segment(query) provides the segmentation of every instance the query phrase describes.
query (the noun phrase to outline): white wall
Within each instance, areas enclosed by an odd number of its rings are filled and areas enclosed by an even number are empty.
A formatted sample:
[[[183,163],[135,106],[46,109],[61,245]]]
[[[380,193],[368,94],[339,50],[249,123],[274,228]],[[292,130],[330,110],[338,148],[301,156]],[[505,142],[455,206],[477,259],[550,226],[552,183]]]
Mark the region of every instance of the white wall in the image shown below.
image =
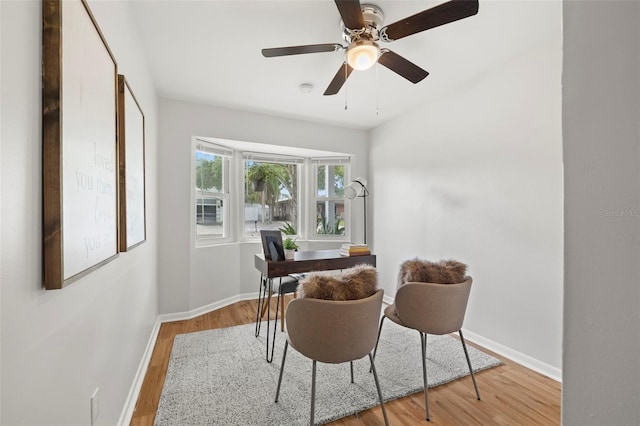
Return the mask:
[[[259,273],[254,267],[253,255],[262,251],[259,243],[237,243],[211,247],[194,248],[190,230],[191,222],[191,141],[192,136],[199,136],[348,153],[354,155],[352,166],[352,176],[368,176],[367,135],[365,131],[335,127],[302,121],[166,99],[160,99],[160,112],[159,184],[162,189],[159,196],[160,222],[159,276],[160,282],[160,312],[165,313],[188,312],[201,307],[245,294],[258,292]],[[354,218],[362,217],[361,203],[353,203],[352,214]],[[361,238],[362,224],[356,221],[353,239]],[[316,248],[322,246],[314,244],[305,248]]]
[[[147,144],[146,160],[148,241],[62,290],[46,291],[42,288],[42,266],[41,79],[41,1],[1,1],[1,161],[2,220],[1,225],[1,324],[2,412],[0,423],[4,425],[90,425],[90,397],[96,387],[100,388],[100,413],[97,424],[112,425],[118,421],[157,316],[157,223],[156,146],[157,100],[127,2],[88,2],[118,62],[120,72],[126,75],[145,113]]]
[[[568,426],[599,425],[637,425],[640,420],[640,254],[639,243],[640,184],[640,3],[623,1],[583,2],[564,2],[563,137],[565,165],[565,265],[563,397],[562,402],[563,424]]]
[[[387,295],[394,295],[398,269],[402,261],[416,257],[434,260],[452,258],[467,263],[474,283],[464,325],[468,337],[482,337],[482,343],[520,360],[552,377],[560,377],[561,360],[563,213],[561,131],[561,62],[560,3],[548,18],[558,22],[555,32],[548,35],[548,41],[459,88],[445,98],[432,101],[413,113],[373,130],[370,156],[371,182],[374,217],[374,249],[379,257],[379,271]]]

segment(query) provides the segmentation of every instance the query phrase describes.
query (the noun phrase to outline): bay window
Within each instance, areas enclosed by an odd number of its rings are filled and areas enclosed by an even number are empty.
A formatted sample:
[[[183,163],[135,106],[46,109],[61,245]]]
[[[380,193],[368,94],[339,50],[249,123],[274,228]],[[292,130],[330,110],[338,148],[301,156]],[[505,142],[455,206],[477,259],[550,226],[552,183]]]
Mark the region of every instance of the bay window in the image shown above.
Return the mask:
[[[349,182],[351,158],[344,154],[299,148],[207,138],[192,137],[192,228],[196,247],[232,242],[260,240],[260,230],[282,230],[300,240],[332,240],[343,241],[349,238],[350,232],[349,210],[350,204],[344,196],[345,183]]]

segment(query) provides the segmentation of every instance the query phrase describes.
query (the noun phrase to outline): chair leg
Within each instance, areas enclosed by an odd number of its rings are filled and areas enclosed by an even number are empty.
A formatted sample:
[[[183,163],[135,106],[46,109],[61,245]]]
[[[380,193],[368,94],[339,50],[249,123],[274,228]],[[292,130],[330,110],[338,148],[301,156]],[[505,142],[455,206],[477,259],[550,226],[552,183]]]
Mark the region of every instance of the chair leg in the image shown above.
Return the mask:
[[[350,361],[350,366],[351,378],[351,382],[353,385],[354,381],[354,376],[353,361]]]
[[[282,300],[281,301],[280,307],[281,313],[281,332],[284,332],[285,322],[285,298],[284,300],[285,295],[281,293],[280,292],[279,296]]]
[[[270,292],[269,296],[267,299],[265,295],[265,297],[263,300],[263,305],[262,309],[261,318],[263,318],[267,310],[268,304],[271,303],[271,299],[273,295],[273,292]]]
[[[477,400],[481,400],[473,371],[468,353],[464,338],[461,330],[459,330],[460,339],[462,343],[463,348],[471,376],[475,390],[477,398]]]
[[[314,426],[314,420],[315,402],[316,380],[316,360],[313,360],[312,373],[312,377],[311,398],[311,403],[310,424],[312,426]]]
[[[371,353],[370,352],[369,356],[371,367],[371,369],[373,373],[378,394],[383,415],[385,423],[386,426],[388,426],[388,420],[386,410],[384,404],[384,400],[382,395],[380,386],[376,370],[375,371],[374,359]]]
[[[373,356],[374,360],[377,352],[377,349],[379,342],[380,337],[383,324],[383,322],[386,317],[387,316],[383,315],[380,321],[380,323],[377,338],[376,343],[374,349]],[[370,367],[370,369],[370,374],[372,371]]]
[[[426,415],[426,420],[430,421],[429,409],[428,398],[428,385],[426,364],[427,342],[427,337],[426,333],[419,332],[421,337],[422,359],[423,372],[424,392],[425,403]]]
[[[279,394],[280,389],[282,380],[285,362],[287,351],[288,345],[288,341],[285,341],[283,356],[279,376],[276,394],[275,401],[276,404],[278,402]]]
[[[383,315],[380,321],[380,323],[377,338],[373,354],[373,358],[375,359],[375,354],[376,356],[377,349],[379,342],[380,337],[383,324],[383,322],[386,317],[387,316]]]

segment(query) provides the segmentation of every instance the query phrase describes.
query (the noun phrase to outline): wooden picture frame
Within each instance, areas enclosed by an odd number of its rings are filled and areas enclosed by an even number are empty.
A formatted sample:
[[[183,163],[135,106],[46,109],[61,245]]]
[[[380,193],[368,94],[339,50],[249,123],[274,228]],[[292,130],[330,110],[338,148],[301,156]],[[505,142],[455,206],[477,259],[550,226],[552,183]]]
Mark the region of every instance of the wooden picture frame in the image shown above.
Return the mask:
[[[270,261],[285,261],[285,256],[283,247],[282,236],[281,231],[277,230],[262,230],[260,231],[263,250],[265,260]]]
[[[144,114],[124,75],[118,75],[118,131],[119,175],[119,214],[120,238],[119,248],[121,252],[126,252],[146,241],[146,208],[145,185],[145,135]]]
[[[42,102],[43,110],[42,126],[43,210],[43,280],[46,289],[60,289],[117,257],[118,253],[117,110],[117,64],[85,0],[43,0]]]

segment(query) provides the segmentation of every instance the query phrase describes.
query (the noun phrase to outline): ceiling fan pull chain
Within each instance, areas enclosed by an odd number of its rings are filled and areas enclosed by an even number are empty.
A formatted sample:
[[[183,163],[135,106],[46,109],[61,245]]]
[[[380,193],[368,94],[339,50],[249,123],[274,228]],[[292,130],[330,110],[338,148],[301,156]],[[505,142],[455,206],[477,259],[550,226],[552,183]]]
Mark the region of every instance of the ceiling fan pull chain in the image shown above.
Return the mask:
[[[379,63],[380,62],[376,61],[376,116],[380,115],[379,114]]]
[[[347,93],[348,83],[348,78],[347,67],[348,67],[347,63],[347,59],[346,50],[345,51],[345,56],[343,65],[345,73],[345,82],[344,86],[345,90],[344,89],[345,97],[345,103],[344,110],[346,111],[348,108],[348,97]]]

